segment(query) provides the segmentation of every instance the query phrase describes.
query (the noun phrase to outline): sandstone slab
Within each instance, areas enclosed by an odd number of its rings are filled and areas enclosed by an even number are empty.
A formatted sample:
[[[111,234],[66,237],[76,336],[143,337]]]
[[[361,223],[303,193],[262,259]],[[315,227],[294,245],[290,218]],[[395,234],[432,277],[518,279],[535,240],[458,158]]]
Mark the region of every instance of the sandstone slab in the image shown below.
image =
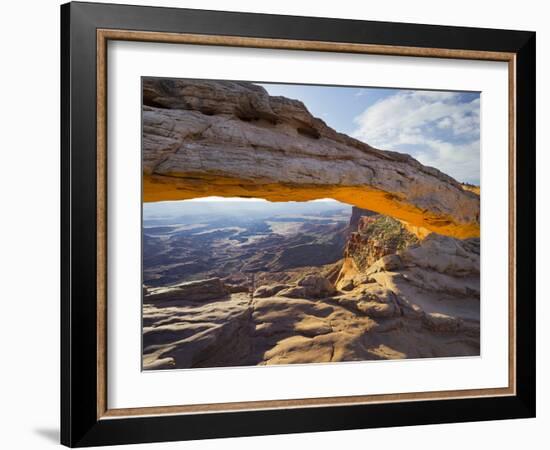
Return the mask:
[[[195,302],[206,301],[221,298],[228,295],[228,291],[219,277],[210,279],[186,282],[166,287],[150,288],[144,298],[145,303],[188,301]]]

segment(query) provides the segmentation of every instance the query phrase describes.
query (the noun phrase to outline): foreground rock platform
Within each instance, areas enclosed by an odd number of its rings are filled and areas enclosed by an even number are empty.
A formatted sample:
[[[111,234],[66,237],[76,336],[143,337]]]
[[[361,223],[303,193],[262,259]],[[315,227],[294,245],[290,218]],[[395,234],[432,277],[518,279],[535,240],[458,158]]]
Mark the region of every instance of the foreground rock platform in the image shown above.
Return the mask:
[[[422,241],[394,254],[384,256],[362,271],[357,268],[350,254],[342,266],[339,283],[345,281],[347,290],[336,290],[328,280],[315,273],[307,274],[295,283],[260,286],[254,293],[229,293],[207,300],[184,296],[183,292],[167,288],[172,294],[169,301],[159,301],[154,291],[145,296],[143,307],[143,364],[145,369],[160,369],[333,362],[389,359],[476,356],[480,352],[479,263],[479,239],[461,240],[433,234]]]

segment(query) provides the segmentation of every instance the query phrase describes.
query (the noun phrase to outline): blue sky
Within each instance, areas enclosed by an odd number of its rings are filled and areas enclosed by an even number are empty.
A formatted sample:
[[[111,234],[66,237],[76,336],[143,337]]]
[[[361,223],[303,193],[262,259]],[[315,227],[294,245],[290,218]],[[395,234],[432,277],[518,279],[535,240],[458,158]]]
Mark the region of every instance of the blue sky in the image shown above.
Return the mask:
[[[322,119],[330,126],[336,130],[354,137],[380,149],[400,151],[410,154],[424,164],[435,167],[462,182],[467,182],[479,185],[480,169],[480,93],[394,89],[272,84],[260,84],[272,95],[278,95],[301,100],[313,115]]]

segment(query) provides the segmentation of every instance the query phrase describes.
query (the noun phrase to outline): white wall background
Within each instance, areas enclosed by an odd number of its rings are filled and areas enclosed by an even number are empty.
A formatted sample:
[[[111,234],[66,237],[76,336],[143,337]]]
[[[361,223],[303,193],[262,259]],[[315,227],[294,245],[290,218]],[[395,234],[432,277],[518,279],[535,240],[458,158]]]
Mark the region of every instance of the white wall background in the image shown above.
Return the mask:
[[[0,112],[1,169],[0,182],[0,260],[2,313],[0,319],[0,424],[0,447],[40,449],[57,445],[59,414],[59,112],[59,0],[28,0],[24,2],[8,2],[2,7],[1,44],[2,50]],[[542,172],[550,164],[550,136],[547,130],[549,97],[550,61],[550,31],[545,3],[534,0],[489,2],[466,0],[451,4],[435,0],[390,0],[383,2],[278,0],[274,2],[260,2],[252,0],[231,0],[147,1],[133,0],[127,3],[198,8],[375,20],[533,30],[537,32],[537,99],[538,157],[537,278],[541,281],[550,268],[546,254],[550,249],[549,234],[544,231],[550,220],[547,198],[550,193]],[[515,449],[530,445],[542,449],[548,442],[547,429],[550,425],[550,388],[547,382],[550,372],[548,353],[550,330],[543,319],[550,314],[547,291],[540,282],[537,287],[538,329],[538,415],[537,419],[387,429],[230,439],[196,442],[143,445],[134,448],[239,449],[373,447],[440,449],[486,448]]]

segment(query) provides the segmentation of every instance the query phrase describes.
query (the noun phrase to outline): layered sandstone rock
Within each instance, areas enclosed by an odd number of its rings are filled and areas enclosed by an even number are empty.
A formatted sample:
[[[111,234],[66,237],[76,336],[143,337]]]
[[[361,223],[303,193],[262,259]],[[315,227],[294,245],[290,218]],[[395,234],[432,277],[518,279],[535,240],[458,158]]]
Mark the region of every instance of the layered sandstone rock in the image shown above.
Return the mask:
[[[479,196],[463,189],[458,182],[437,170],[423,165],[406,154],[379,150],[333,130],[321,120],[312,116],[301,102],[281,97],[270,97],[262,87],[246,82],[146,79],[143,83],[143,156],[144,201],[184,199],[210,195],[227,196],[259,197],[274,201],[307,200],[329,197],[406,221],[410,224],[443,234],[458,237],[479,236]]]
[[[290,285],[286,284],[277,284],[273,285],[267,285],[259,287],[255,292],[253,296],[257,298],[261,298],[270,297],[275,295],[279,292],[287,289],[291,287]]]
[[[471,322],[472,327],[479,327],[479,313],[480,286],[479,269],[480,255],[478,238],[461,241],[443,236],[432,234],[425,240],[398,253],[382,257],[363,272],[357,271],[362,277],[354,277],[354,287],[336,298],[340,303],[349,305],[353,302],[375,301],[379,303],[391,303],[388,299],[395,300],[394,305],[398,306],[402,314],[415,317],[427,314],[441,314]],[[437,322],[437,315],[429,318],[423,323],[429,325]]]
[[[143,300],[148,303],[159,303],[184,301],[189,302],[197,302],[206,301],[222,297],[227,295],[229,291],[224,284],[219,278],[210,278],[210,279],[195,281],[181,283],[165,287],[149,288]]]
[[[391,295],[372,296],[358,302],[351,298],[348,303],[341,298],[317,300],[276,296],[249,300],[247,294],[231,294],[230,298],[198,305],[183,302],[164,308],[154,304],[144,304],[143,363],[145,370],[202,367],[314,363],[387,359],[479,355],[479,341],[474,329],[461,318],[450,314],[425,313],[421,308],[415,315],[404,312]]]
[[[252,297],[247,293],[226,294],[224,290],[217,290],[218,297],[197,301],[195,296],[183,297],[181,293],[161,302],[154,289],[145,293],[143,310],[143,363],[145,369],[156,369],[248,365],[311,363],[381,359],[471,356],[480,352],[479,255],[479,239],[461,240],[433,234],[426,239],[394,254],[383,256],[364,271],[356,270],[357,275],[350,290],[335,290],[327,279],[313,272],[289,284],[264,285],[258,288]],[[345,263],[340,271],[347,270]]]
[[[306,298],[311,299],[327,297],[335,293],[335,289],[328,279],[322,276],[314,274],[310,274],[299,280],[296,286],[292,286],[277,292],[278,296],[297,298]]]
[[[362,271],[384,256],[393,254],[400,250],[404,249],[411,245],[418,243],[418,238],[407,230],[399,221],[386,216],[374,215],[360,217],[357,226],[357,230],[350,235],[345,249],[344,256],[353,258],[356,265]]]
[[[373,297],[386,299],[376,301],[387,305],[387,298],[393,298],[401,313],[416,317],[426,317],[422,324],[433,330],[438,329],[435,323],[443,322],[447,319],[438,320],[439,314],[450,316],[449,322],[458,317],[470,322],[474,329],[479,327],[480,271],[480,243],[479,238],[457,239],[432,233],[423,239],[418,239],[407,231],[399,222],[375,215],[368,211],[356,211],[350,222],[350,232],[343,263],[335,285],[343,293],[337,300],[343,304],[370,302]]]

